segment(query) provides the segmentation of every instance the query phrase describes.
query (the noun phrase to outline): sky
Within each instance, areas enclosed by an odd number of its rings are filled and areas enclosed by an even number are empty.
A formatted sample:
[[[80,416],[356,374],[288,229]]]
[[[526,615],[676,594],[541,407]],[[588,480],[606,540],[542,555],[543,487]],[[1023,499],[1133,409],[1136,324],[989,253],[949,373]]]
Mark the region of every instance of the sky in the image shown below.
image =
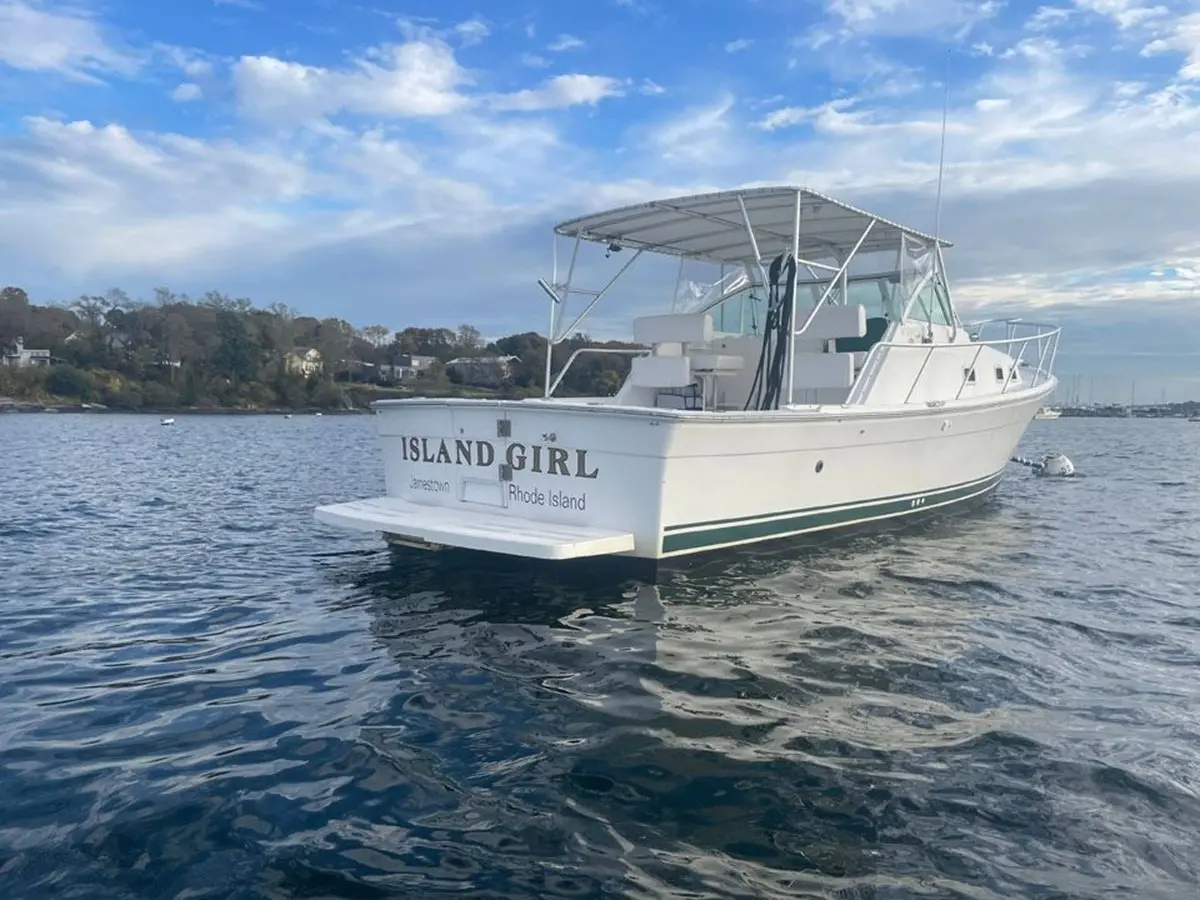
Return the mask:
[[[926,231],[933,230],[943,104],[947,114],[941,233],[954,242],[946,261],[963,317],[1010,314],[1065,324],[1059,372],[1113,385],[1092,391],[1126,400],[1134,378],[1145,400],[1200,395],[1200,0],[1070,0],[1049,4],[973,0],[433,0],[362,4],[329,0],[76,0],[0,0],[0,281],[25,286],[35,303],[61,302],[116,286],[148,299],[157,285],[196,295],[211,289],[364,325],[477,325],[487,336],[544,328],[545,302],[535,279],[549,275],[553,224],[610,206],[685,193],[765,183],[802,184]],[[628,311],[618,299],[586,329],[599,337],[628,336]]]

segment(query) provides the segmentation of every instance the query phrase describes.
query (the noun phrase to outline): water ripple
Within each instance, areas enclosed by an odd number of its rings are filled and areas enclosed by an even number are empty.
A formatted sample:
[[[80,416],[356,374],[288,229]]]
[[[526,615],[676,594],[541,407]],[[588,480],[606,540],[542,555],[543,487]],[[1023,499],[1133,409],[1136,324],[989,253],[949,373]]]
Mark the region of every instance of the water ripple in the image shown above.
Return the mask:
[[[0,883],[6,898],[564,897],[945,898],[1188,897],[1200,877],[1200,725],[1193,674],[1200,665],[1200,493],[1174,473],[1197,458],[1193,430],[1175,422],[1064,421],[1035,423],[1021,452],[1067,451],[1088,477],[1049,483],[1014,470],[997,503],[972,517],[818,546],[778,546],[706,559],[649,586],[594,567],[564,571],[454,553],[385,552],[372,538],[322,531],[310,523],[312,505],[381,490],[369,419],[181,417],[175,430],[146,417],[0,417],[8,464],[0,514],[0,782]]]

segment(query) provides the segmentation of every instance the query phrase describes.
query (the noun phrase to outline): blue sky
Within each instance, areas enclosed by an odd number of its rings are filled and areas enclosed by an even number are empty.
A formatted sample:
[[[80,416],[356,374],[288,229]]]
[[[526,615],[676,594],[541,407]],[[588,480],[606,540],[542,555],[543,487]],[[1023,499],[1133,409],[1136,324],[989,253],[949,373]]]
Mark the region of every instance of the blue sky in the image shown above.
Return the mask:
[[[950,61],[951,93],[942,231],[957,244],[947,257],[960,306],[1061,314],[1088,331],[1072,357],[1067,335],[1064,364],[1118,378],[1166,365],[1173,385],[1196,374],[1200,357],[1164,334],[1196,326],[1200,259],[1200,10],[1197,1],[1068,0],[1048,4],[954,0],[621,0],[494,2],[335,3],[331,0],[78,0],[0,0],[0,281],[23,285],[42,303],[117,286],[147,298],[156,284],[195,294],[214,289],[367,325],[476,323],[489,335],[542,326],[544,310],[533,280],[548,273],[551,225],[589,210],[676,193],[766,182],[802,183],[925,229],[931,228],[945,66]],[[622,331],[620,302],[592,331]]]

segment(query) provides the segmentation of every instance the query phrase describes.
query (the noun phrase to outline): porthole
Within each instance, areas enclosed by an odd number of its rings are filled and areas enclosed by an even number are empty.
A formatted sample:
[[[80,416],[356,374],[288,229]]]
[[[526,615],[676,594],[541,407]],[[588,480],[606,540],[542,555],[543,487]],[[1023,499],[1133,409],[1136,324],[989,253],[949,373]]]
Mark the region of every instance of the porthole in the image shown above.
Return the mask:
[[[815,472],[818,474],[822,472],[824,464],[823,465],[823,460],[818,460],[815,465]]]

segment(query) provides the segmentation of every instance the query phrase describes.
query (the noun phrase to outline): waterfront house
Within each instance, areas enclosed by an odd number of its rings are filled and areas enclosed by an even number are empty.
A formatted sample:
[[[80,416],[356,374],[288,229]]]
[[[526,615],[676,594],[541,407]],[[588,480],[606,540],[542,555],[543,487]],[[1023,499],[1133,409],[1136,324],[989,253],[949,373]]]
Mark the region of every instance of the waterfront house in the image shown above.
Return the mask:
[[[396,382],[405,382],[428,376],[432,366],[436,361],[437,357],[411,354],[402,354],[394,358],[393,363],[380,365],[378,370],[381,380]]]
[[[459,357],[446,362],[446,371],[451,380],[465,385],[498,388],[510,379],[520,358],[511,356],[500,356]]]
[[[315,348],[297,347],[286,356],[286,368],[289,373],[298,374],[308,377],[320,373],[323,369],[323,361],[320,352]]]
[[[22,337],[17,337],[11,352],[6,352],[2,358],[3,365],[18,368],[24,368],[40,366],[49,366],[51,362],[51,354],[49,349],[36,349],[26,348]]]

